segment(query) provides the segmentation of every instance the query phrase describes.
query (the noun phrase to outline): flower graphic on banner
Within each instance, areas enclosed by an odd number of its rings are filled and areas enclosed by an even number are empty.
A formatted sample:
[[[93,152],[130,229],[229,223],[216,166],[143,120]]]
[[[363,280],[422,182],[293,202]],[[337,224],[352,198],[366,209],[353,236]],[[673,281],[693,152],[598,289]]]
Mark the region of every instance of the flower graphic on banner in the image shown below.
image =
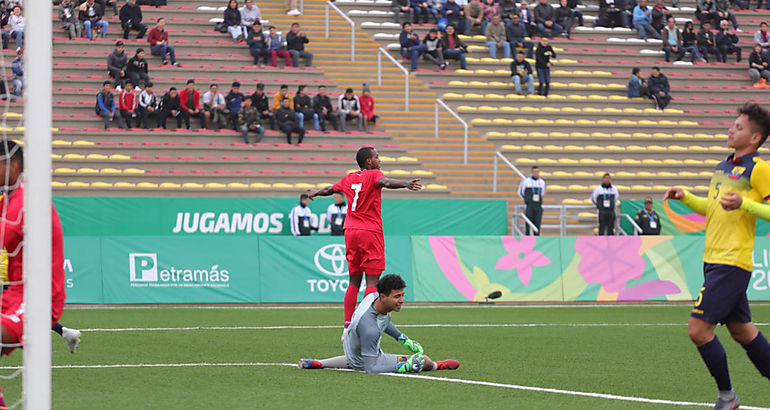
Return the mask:
[[[530,280],[532,276],[532,266],[543,267],[551,263],[551,260],[542,253],[534,249],[536,242],[536,236],[522,236],[519,241],[514,237],[505,236],[501,238],[502,244],[507,253],[498,260],[495,269],[500,270],[516,270],[518,275],[519,280],[523,283],[525,287],[529,287]]]

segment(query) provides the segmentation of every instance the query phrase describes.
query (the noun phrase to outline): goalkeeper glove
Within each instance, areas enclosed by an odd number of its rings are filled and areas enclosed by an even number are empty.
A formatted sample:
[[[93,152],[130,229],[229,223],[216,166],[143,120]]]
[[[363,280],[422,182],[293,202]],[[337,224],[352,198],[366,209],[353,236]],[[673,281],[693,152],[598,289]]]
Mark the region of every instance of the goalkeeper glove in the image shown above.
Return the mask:
[[[420,343],[414,340],[409,339],[405,334],[401,333],[398,338],[397,341],[401,344],[407,349],[413,353],[418,354],[424,354],[424,350]]]
[[[401,362],[397,364],[396,373],[418,373],[422,371],[424,364],[425,360],[424,355],[420,353],[416,353],[409,357],[405,362]]]

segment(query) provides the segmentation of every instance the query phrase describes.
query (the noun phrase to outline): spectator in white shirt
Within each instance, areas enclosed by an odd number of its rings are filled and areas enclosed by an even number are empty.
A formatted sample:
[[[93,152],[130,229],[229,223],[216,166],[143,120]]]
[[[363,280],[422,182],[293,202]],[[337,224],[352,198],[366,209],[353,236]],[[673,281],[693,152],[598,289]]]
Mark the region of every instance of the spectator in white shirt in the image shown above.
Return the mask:
[[[138,119],[139,124],[145,129],[149,129],[149,118],[151,117],[155,118],[155,122],[153,125],[159,126],[160,116],[160,103],[161,99],[158,95],[154,93],[153,83],[148,81],[145,85],[145,89],[139,94],[139,101],[137,109]]]
[[[202,99],[204,111],[205,122],[211,126],[213,130],[216,123],[216,129],[227,128],[227,116],[224,111],[226,106],[224,96],[218,92],[218,84],[211,84],[209,90],[203,94]]]
[[[316,216],[313,215],[309,207],[309,196],[303,193],[300,197],[300,204],[292,209],[289,215],[291,232],[293,236],[309,236],[312,230],[317,230]]]
[[[13,11],[8,20],[8,29],[2,33],[3,49],[9,49],[9,42],[11,38],[15,38],[16,42],[17,50],[22,48],[24,35],[25,23],[21,8],[19,5],[13,7]]]
[[[241,24],[243,27],[244,32],[251,29],[255,22],[261,21],[261,14],[260,10],[256,4],[252,4],[252,0],[245,0],[244,6],[240,9],[241,19]]]
[[[611,177],[609,173],[604,173],[602,184],[596,187],[591,196],[591,200],[598,210],[598,215],[599,229],[598,233],[600,236],[607,235],[613,236],[616,216],[616,207],[619,200],[619,192],[615,186],[611,183]]]
[[[347,209],[345,201],[345,196],[341,193],[334,193],[334,203],[327,208],[327,220],[330,227],[331,236],[344,236],[344,222],[346,217]]]

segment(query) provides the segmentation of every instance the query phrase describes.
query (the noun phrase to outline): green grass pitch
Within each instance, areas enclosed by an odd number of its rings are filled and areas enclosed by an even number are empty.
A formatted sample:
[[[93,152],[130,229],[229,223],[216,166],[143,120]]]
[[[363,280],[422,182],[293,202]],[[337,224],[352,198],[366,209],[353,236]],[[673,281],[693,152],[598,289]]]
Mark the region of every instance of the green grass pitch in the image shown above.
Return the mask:
[[[431,376],[675,401],[712,402],[716,396],[715,385],[686,333],[689,306],[539,307],[504,306],[488,307],[427,307],[405,305],[403,311],[392,316],[406,334],[422,343],[428,355],[436,359],[455,358],[461,361],[460,370],[426,373]],[[282,408],[308,409],[405,407],[410,408],[621,409],[682,408],[668,404],[649,404],[515,389],[324,370],[308,371],[286,366],[238,366],[192,367],[56,368],[52,371],[55,409],[161,409],[194,408],[225,409]],[[157,308],[133,309],[67,309],[61,321],[70,327],[89,329],[142,328],[128,331],[85,331],[83,344],[76,355],[70,355],[59,336],[52,334],[54,366],[80,365],[206,363],[296,363],[300,357],[321,358],[341,354],[340,329],[342,310],[338,306],[306,309],[215,308]],[[727,350],[734,386],[746,406],[770,407],[770,383],[759,375],[740,346],[731,341],[724,327],[717,332]],[[0,381],[9,405],[20,397],[20,379]],[[770,305],[753,304],[755,321],[770,322]],[[3,375],[21,363],[21,351],[2,359]],[[321,329],[227,329],[235,327],[265,327],[269,326],[329,326]],[[382,348],[388,353],[405,353],[402,347],[385,335]],[[217,330],[150,330],[146,328],[216,326]],[[510,326],[457,327],[458,324],[506,324]],[[420,327],[426,324],[449,324],[445,327]],[[770,334],[770,325],[759,326]],[[510,324],[538,324],[515,327]]]

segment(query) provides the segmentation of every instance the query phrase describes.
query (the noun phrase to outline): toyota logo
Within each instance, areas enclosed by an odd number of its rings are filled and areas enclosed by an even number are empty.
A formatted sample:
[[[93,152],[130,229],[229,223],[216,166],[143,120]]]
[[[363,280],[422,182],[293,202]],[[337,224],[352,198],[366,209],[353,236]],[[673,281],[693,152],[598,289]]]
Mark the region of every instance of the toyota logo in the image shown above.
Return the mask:
[[[344,244],[330,244],[319,249],[314,256],[314,261],[317,268],[322,273],[332,276],[347,276],[348,274],[346,262],[346,249]]]

